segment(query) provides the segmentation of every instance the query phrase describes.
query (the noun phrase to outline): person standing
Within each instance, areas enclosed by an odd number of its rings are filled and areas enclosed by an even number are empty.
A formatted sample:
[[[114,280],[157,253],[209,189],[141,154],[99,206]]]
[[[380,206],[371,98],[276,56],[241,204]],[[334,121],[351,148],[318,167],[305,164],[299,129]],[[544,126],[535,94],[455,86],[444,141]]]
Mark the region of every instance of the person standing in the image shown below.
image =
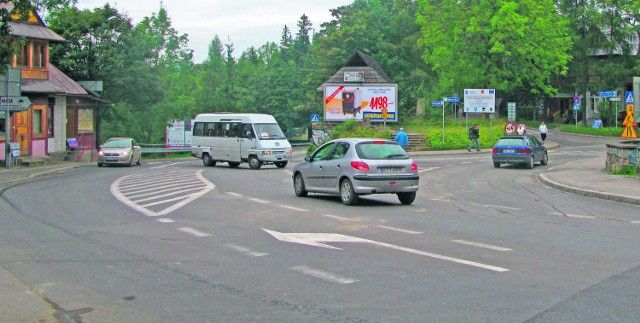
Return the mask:
[[[406,133],[402,127],[399,130],[399,131],[395,137],[394,141],[398,143],[400,146],[404,148],[405,147],[409,144],[408,137]]]
[[[545,141],[547,136],[548,130],[548,129],[544,121],[543,121],[539,127],[539,130],[541,137],[543,145]]]
[[[471,150],[474,146],[476,147],[476,151],[480,151],[480,145],[478,139],[480,138],[478,124],[475,124],[474,126],[469,129],[469,131],[468,136],[471,141],[469,146],[467,150],[470,152]]]

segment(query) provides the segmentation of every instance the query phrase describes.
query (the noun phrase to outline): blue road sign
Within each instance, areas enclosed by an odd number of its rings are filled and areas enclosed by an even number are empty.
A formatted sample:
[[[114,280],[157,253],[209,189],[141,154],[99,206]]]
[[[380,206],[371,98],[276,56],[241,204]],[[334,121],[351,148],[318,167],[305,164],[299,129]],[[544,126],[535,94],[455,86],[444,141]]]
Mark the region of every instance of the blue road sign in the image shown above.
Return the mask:
[[[580,109],[580,103],[574,103],[573,106],[573,110],[575,111],[579,111]]]
[[[633,104],[634,102],[634,92],[630,91],[627,91],[625,94],[625,103],[628,104]]]
[[[445,102],[460,102],[460,98],[458,97],[447,97],[443,100],[445,100]]]
[[[616,95],[616,91],[599,91],[598,93],[600,97],[606,98],[607,97],[615,97]]]
[[[441,106],[443,105],[443,101],[432,101],[432,106]]]
[[[319,114],[311,114],[311,121],[312,123],[316,123],[319,122]]]

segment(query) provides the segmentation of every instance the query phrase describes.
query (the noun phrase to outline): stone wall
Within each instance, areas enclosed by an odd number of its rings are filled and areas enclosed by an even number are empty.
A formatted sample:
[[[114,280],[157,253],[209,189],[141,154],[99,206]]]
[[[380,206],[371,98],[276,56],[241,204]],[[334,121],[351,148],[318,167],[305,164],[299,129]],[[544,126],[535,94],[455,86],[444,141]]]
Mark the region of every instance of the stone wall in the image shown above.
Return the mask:
[[[607,144],[606,170],[613,171],[631,164],[636,164],[636,170],[640,173],[640,164],[638,158],[638,151],[640,147],[640,140],[624,140],[617,144]]]

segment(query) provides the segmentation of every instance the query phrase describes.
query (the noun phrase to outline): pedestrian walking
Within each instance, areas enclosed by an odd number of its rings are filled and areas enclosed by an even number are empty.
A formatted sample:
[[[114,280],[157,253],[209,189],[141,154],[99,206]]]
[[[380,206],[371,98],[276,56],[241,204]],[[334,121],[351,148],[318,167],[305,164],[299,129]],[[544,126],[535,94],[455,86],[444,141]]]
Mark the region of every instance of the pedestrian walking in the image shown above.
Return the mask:
[[[405,147],[409,144],[408,137],[406,133],[402,127],[399,130],[399,131],[395,137],[394,141],[398,143],[400,146],[404,148]]]
[[[474,146],[476,147],[476,151],[480,151],[480,145],[478,140],[480,136],[479,133],[479,128],[477,123],[473,127],[469,128],[468,135],[468,136],[471,141],[469,146],[467,150],[470,152],[471,150]]]
[[[548,130],[548,129],[544,121],[543,121],[539,127],[539,131],[541,136],[542,143],[544,144],[545,141],[547,136]]]

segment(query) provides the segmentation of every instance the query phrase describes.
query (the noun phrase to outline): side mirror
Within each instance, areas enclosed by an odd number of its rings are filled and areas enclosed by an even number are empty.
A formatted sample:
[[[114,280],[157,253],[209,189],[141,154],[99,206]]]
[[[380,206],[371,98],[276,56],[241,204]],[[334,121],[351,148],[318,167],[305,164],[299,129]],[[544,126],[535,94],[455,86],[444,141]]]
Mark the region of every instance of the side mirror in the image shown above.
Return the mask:
[[[310,162],[311,160],[311,156],[306,156],[304,160],[307,162]]]

